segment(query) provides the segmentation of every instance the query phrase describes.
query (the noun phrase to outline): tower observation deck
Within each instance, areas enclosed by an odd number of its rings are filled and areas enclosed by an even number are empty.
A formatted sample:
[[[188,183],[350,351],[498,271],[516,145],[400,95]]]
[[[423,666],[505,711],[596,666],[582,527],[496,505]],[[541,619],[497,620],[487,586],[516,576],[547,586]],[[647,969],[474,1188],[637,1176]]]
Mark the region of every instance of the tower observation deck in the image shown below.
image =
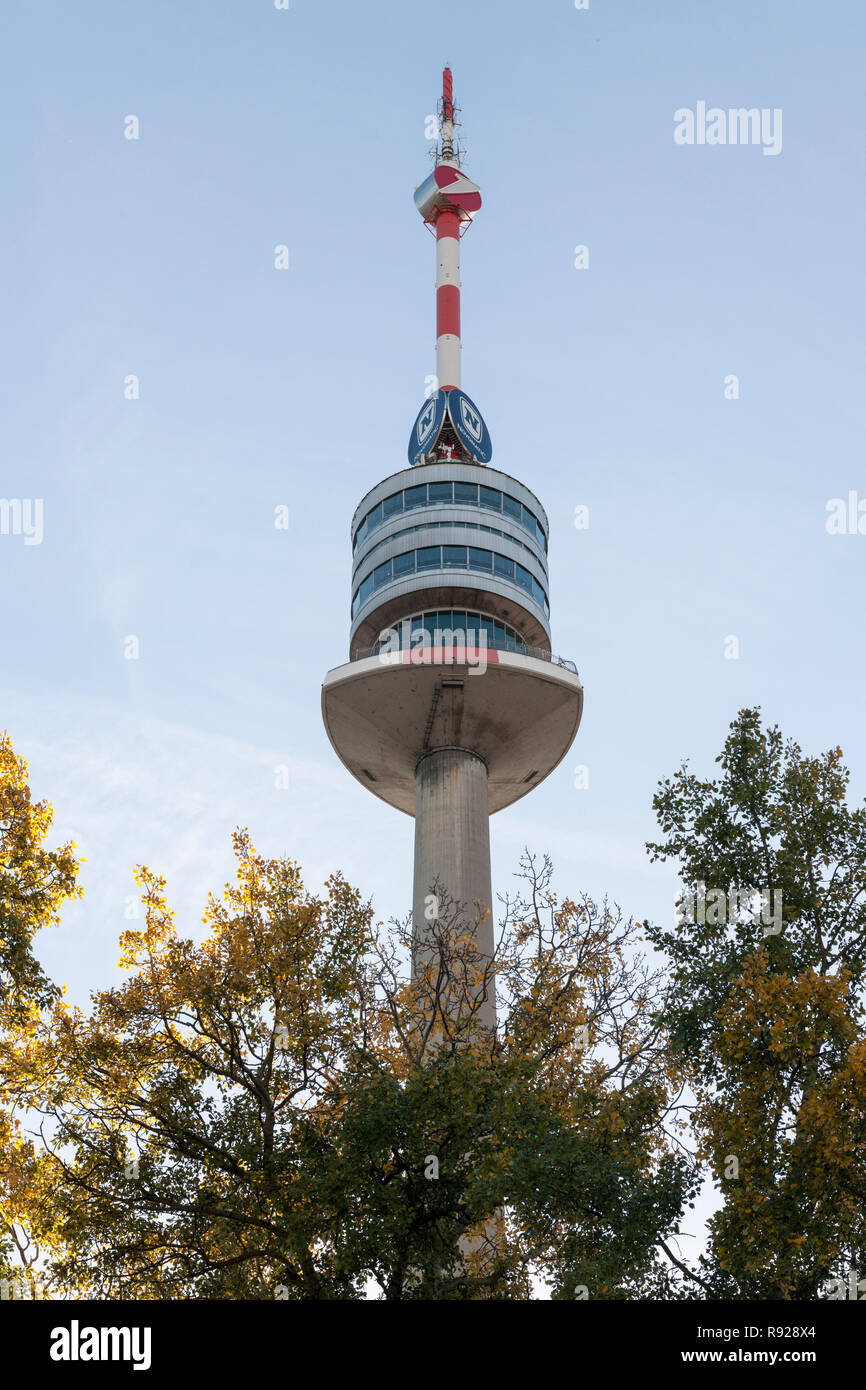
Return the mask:
[[[444,69],[436,168],[415,192],[416,207],[437,238],[437,388],[418,413],[409,442],[408,464],[365,493],[352,518],[352,570],[349,662],[328,672],[322,690],[323,717],[330,741],[345,766],[370,792],[416,819],[413,918],[416,950],[421,950],[435,884],[457,902],[483,956],[493,955],[494,930],[488,817],[528,793],[552,772],[570,748],[582,717],[583,693],[575,665],[551,654],[548,519],[540,501],[523,482],[493,468],[490,436],[479,410],[461,388],[459,242],[481,204],[480,190],[463,175],[455,139],[451,73]],[[495,1000],[487,998],[479,1009],[485,1024],[495,1028]]]

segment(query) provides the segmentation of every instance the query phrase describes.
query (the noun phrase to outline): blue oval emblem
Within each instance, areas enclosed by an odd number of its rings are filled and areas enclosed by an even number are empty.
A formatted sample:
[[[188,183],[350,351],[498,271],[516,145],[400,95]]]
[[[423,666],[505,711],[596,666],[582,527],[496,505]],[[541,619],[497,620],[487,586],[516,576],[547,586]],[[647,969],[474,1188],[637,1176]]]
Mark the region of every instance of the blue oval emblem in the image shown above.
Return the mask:
[[[434,445],[441,429],[446,409],[446,393],[439,388],[424,404],[417,417],[411,433],[408,449],[409,463],[413,466],[422,463],[426,455]]]
[[[488,429],[479,410],[472,400],[459,388],[455,387],[448,392],[448,412],[458,438],[476,462],[487,465],[492,457],[492,445]]]

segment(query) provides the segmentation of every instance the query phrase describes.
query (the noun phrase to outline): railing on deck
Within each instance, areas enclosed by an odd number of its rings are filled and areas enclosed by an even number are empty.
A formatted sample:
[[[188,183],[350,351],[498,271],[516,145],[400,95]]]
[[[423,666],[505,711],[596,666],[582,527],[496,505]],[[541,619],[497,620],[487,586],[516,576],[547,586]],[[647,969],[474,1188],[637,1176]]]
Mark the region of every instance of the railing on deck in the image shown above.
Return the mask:
[[[556,655],[547,650],[534,647],[525,647],[511,654],[530,657],[548,662],[578,675],[578,671],[575,663],[565,658]],[[365,648],[356,648],[352,650],[350,661],[358,661],[379,655],[381,650],[384,655],[396,656],[397,649],[390,651],[380,648],[379,643]],[[455,657],[461,652],[477,653],[479,649],[473,644],[468,644],[468,648],[458,643],[445,644]],[[425,647],[399,649],[409,652],[413,650],[429,650],[429,646]],[[508,650],[490,647],[484,650],[491,651]],[[443,644],[430,643],[430,646],[442,648]]]

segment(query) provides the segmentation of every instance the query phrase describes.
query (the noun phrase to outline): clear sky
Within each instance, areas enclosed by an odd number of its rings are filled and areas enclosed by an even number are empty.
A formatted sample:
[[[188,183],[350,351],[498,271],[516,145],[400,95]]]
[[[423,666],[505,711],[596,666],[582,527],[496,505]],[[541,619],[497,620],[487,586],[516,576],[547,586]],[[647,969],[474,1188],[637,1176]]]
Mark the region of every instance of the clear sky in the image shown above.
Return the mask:
[[[443,62],[452,64],[470,174],[485,202],[463,245],[463,382],[491,427],[494,465],[529,484],[549,511],[553,650],[576,661],[587,692],[583,724],[570,756],[539,790],[492,820],[495,887],[506,890],[523,844],[553,853],[562,892],[611,893],[630,914],[660,918],[673,911],[674,873],[646,860],[654,783],[687,756],[708,772],[738,707],[754,702],[811,750],[842,744],[860,797],[866,784],[863,607],[866,536],[827,534],[826,502],[866,486],[863,458],[864,240],[863,5],[782,0],[695,0],[496,3],[294,0],[285,12],[268,0],[20,5],[6,14],[2,79],[4,126],[2,497],[44,500],[42,544],[0,534],[1,720],[30,764],[34,791],[56,803],[56,835],[78,841],[87,896],[37,950],[74,999],[112,981],[136,861],[165,872],[184,927],[195,932],[207,889],[219,889],[231,870],[230,829],[247,823],[263,852],[298,857],[315,888],[336,867],[371,895],[382,918],[410,907],[413,823],[358,786],[333,755],[320,719],[320,681],[347,656],[351,514],[367,488],[405,465],[408,434],[433,366],[434,245],[413,208],[412,192],[431,167],[424,119],[434,110]],[[675,144],[674,111],[707,106],[781,109],[783,148]],[[574,529],[575,506],[589,506],[589,530]],[[574,246],[589,246],[589,269],[575,269]],[[273,526],[278,505],[290,507],[288,531]],[[575,765],[588,767],[589,789],[575,789]],[[140,399],[124,398],[128,376],[139,377]],[[289,246],[289,269],[273,265],[279,244]],[[739,400],[724,397],[728,376],[739,377]],[[139,118],[139,139],[124,138],[129,115]]]

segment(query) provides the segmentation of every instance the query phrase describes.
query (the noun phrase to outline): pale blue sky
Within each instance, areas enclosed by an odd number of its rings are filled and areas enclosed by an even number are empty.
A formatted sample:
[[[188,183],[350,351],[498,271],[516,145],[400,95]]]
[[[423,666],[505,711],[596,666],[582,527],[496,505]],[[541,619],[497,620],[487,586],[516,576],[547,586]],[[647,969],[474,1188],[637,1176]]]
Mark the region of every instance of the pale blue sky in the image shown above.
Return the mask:
[[[264,851],[299,857],[314,886],[338,866],[389,916],[410,905],[412,822],[366,793],[338,764],[320,724],[320,680],[347,653],[351,512],[367,488],[404,465],[407,436],[433,367],[433,244],[415,212],[411,193],[430,168],[424,131],[446,60],[452,64],[470,175],[485,203],[463,246],[464,385],[489,421],[496,465],[537,491],[549,515],[553,649],[577,662],[587,691],[584,722],[569,758],[539,790],[492,821],[496,888],[506,889],[523,843],[554,853],[562,891],[610,892],[637,916],[671,913],[674,875],[645,859],[654,784],[686,755],[707,771],[739,706],[755,702],[812,751],[841,742],[862,796],[866,780],[862,614],[866,537],[826,534],[826,500],[866,486],[863,463],[864,183],[861,4],[596,0],[582,13],[570,1],[422,4],[295,0],[284,13],[267,0],[154,0],[129,6],[108,2],[22,6],[6,17],[2,79],[6,215],[0,238],[6,277],[0,496],[44,498],[43,544],[0,535],[1,720],[31,764],[34,792],[56,802],[58,836],[74,835],[85,857],[86,898],[38,951],[75,998],[112,981],[135,861],[169,873],[169,892],[189,930],[230,869],[230,829],[245,822]],[[752,147],[677,147],[673,112],[697,104],[782,108],[783,150],[775,159]],[[590,506],[590,531],[573,529],[575,505]],[[292,509],[288,533],[272,526],[278,503]],[[290,270],[273,269],[276,244],[290,246]],[[740,376],[740,400],[724,400],[726,374]],[[590,246],[590,269],[572,267],[577,243]],[[141,399],[123,399],[128,373],[140,376]],[[125,635],[140,638],[140,660],[123,659]],[[575,764],[589,766],[589,790],[574,790]],[[140,140],[123,139],[126,115],[139,116]],[[740,660],[723,658],[728,635],[740,639]],[[285,764],[290,787],[276,789],[274,767]]]

